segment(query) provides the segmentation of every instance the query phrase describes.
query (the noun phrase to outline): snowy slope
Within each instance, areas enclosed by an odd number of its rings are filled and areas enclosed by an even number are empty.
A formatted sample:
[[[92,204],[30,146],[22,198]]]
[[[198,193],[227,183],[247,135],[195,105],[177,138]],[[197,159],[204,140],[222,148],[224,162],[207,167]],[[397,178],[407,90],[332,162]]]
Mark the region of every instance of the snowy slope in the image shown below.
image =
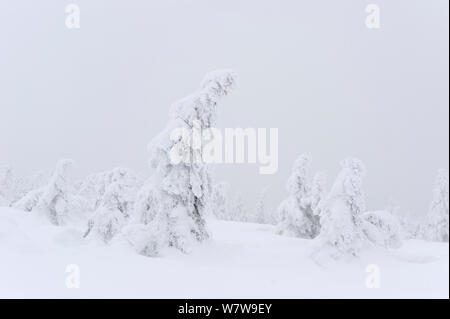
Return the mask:
[[[41,217],[10,209],[0,208],[0,298],[7,298],[187,298],[416,298],[449,298],[449,244],[409,241],[399,250],[389,252],[373,251],[352,262],[336,262],[320,266],[310,259],[311,241],[274,235],[272,226],[229,222],[209,221],[214,240],[199,246],[188,255],[172,250],[166,251],[163,257],[151,258],[140,256],[120,242],[108,247],[82,240],[82,229],[52,226]],[[73,263],[80,267],[80,289],[70,289],[66,287],[66,266]],[[370,289],[366,288],[366,266],[374,263],[380,268],[380,289]]]

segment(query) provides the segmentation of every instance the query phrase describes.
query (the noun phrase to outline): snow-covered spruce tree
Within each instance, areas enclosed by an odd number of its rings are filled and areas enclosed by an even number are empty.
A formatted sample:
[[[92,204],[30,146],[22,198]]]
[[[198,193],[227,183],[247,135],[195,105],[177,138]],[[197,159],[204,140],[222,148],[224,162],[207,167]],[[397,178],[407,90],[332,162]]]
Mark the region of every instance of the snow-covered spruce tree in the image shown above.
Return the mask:
[[[319,218],[318,222],[320,225],[320,216],[321,212],[320,209],[320,205],[319,205],[326,195],[327,180],[327,176],[325,172],[317,172],[313,179],[311,190],[310,199],[310,203],[314,216],[318,216],[315,218]]]
[[[321,227],[321,232],[317,238],[318,248],[317,254],[325,253],[336,259],[343,256],[358,256],[366,241],[366,238],[363,232],[363,220],[361,215],[365,212],[365,206],[364,193],[362,187],[362,182],[365,175],[365,168],[362,162],[355,158],[348,158],[341,162],[342,169],[332,187],[330,192],[326,197],[319,205],[321,213],[320,217]]]
[[[131,217],[131,222],[141,224],[147,225],[152,223],[155,219],[162,209],[162,203],[161,192],[149,180],[139,191],[137,195],[133,213]]]
[[[407,214],[400,215],[400,214],[396,215],[402,228],[402,238],[405,239],[416,239],[418,238],[420,234],[421,226],[420,222],[415,218],[413,217],[411,213],[405,213]]]
[[[31,204],[35,202],[36,206],[30,208],[33,210],[35,209],[46,215],[52,224],[57,225],[62,225],[69,221],[75,221],[83,211],[86,205],[85,201],[72,193],[69,177],[69,171],[73,164],[72,160],[65,159],[58,162],[55,170],[49,180],[47,185],[40,190],[30,192],[26,197],[30,200],[27,204]]]
[[[237,193],[234,198],[231,202],[229,212],[229,216],[227,220],[232,221],[244,222],[248,222],[250,218],[250,216],[248,216],[248,210],[245,203],[244,197],[242,193]]]
[[[75,185],[77,193],[83,197],[87,200],[88,204],[89,211],[95,211],[100,205],[107,186],[108,175],[112,172],[102,172],[88,175],[85,179],[80,181]]]
[[[99,238],[105,243],[109,243],[114,236],[119,233],[132,213],[135,199],[141,183],[138,177],[131,170],[124,168],[116,168],[111,171],[101,175],[104,178],[92,178],[98,181],[98,186],[87,184],[93,186],[94,196],[90,197],[92,206],[94,204],[98,205],[93,216],[88,222],[88,229],[85,234],[85,237],[90,236],[95,236]],[[100,200],[95,199],[95,196],[101,196]]]
[[[20,199],[14,203],[12,205],[13,208],[27,212],[30,212],[37,207],[40,198],[41,198],[45,188],[41,188],[33,190],[30,191],[24,196]]]
[[[0,196],[0,207],[8,207],[9,205],[8,200],[1,195]]]
[[[202,150],[194,147],[185,139],[181,136],[174,138],[174,132],[182,130],[189,132],[191,137],[194,130],[206,130],[215,124],[218,104],[221,98],[229,94],[236,83],[236,77],[233,71],[216,71],[207,75],[198,91],[174,104],[170,113],[170,120],[167,126],[149,145],[150,154],[150,164],[155,172],[146,185],[146,191],[150,199],[140,196],[136,205],[139,209],[137,219],[145,222],[139,226],[132,226],[136,229],[140,227],[142,236],[134,236],[130,241],[141,254],[154,255],[156,247],[174,247],[183,251],[188,251],[190,246],[196,242],[202,242],[208,239],[209,235],[204,218],[213,185],[208,164],[197,159]],[[155,196],[160,200],[155,212],[148,213],[144,208],[150,206],[146,204],[152,201]],[[188,155],[182,161],[176,162],[173,157],[173,151],[182,149]],[[156,240],[154,236],[147,235],[147,231],[154,231],[158,233],[158,244],[147,240]],[[128,227],[126,232],[130,233]]]
[[[363,231],[368,240],[376,245],[386,248],[399,248],[402,243],[402,228],[398,219],[395,215],[388,211],[376,211],[372,212],[366,212],[362,214],[363,226]]]
[[[271,224],[272,222],[270,214],[267,208],[267,200],[269,187],[266,187],[262,189],[262,190],[255,208],[255,214],[253,222],[261,224]]]
[[[225,182],[221,182],[213,185],[210,203],[210,209],[216,218],[220,220],[227,220],[229,212],[229,203],[228,196],[230,189],[230,185]]]
[[[48,182],[49,176],[44,172],[41,171],[31,176],[20,178],[15,178],[15,194],[14,199],[11,204],[11,208],[12,207],[26,211],[30,211],[36,206],[38,197],[41,192],[43,188]]]
[[[297,159],[293,167],[291,176],[288,181],[287,189],[290,196],[281,203],[277,210],[278,211],[279,221],[277,227],[277,233],[292,236],[311,239],[316,237],[320,230],[320,226],[319,217],[314,215],[311,200],[311,184],[308,178],[309,169],[311,161],[311,156],[307,154],[303,154]]]
[[[422,235],[425,239],[430,241],[449,242],[449,175],[448,170],[440,169],[438,173],[429,210],[421,231]]]
[[[14,199],[14,180],[12,168],[9,166],[2,166],[4,167],[0,167],[0,206],[6,206],[6,207],[11,205]]]

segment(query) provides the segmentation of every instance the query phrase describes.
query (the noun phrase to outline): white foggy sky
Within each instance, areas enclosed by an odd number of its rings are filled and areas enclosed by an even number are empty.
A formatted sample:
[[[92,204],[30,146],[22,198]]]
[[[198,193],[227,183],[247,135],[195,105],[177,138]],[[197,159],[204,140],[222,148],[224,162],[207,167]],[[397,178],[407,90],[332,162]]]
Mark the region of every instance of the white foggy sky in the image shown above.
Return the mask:
[[[270,185],[272,206],[285,197],[285,186],[293,161],[302,152],[313,153],[313,170],[325,170],[332,181],[339,169],[339,161],[349,155],[359,157],[367,166],[368,174],[365,184],[369,209],[381,209],[394,199],[404,208],[422,215],[427,208],[436,171],[442,167],[448,168],[449,155],[448,34],[448,0],[395,1],[314,0],[168,0],[82,0],[64,1],[0,0],[0,164],[12,164],[19,174],[29,174],[41,169],[51,170],[59,157],[70,157],[76,161],[76,178],[118,166],[130,167],[148,175],[146,144],[164,126],[171,103],[198,88],[205,73],[218,68],[233,68],[240,76],[240,86],[221,106],[220,127],[279,127],[279,172],[273,176],[260,176],[256,165],[227,165],[217,167],[218,178],[229,181],[234,190],[244,192],[251,210],[261,189]],[[81,29],[69,31],[65,26],[65,5],[72,2],[80,5],[81,13]],[[382,29],[370,30],[365,27],[365,8],[368,3],[380,4]]]

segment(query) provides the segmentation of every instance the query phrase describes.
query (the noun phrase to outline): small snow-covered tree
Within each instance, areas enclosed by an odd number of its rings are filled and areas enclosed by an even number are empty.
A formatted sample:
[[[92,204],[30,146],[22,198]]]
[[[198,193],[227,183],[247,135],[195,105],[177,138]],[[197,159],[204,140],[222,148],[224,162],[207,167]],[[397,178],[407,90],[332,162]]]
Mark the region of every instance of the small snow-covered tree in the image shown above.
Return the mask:
[[[271,217],[269,212],[267,209],[267,200],[269,187],[265,187],[261,192],[258,201],[256,205],[255,216],[253,222],[261,224],[269,224],[273,221],[271,221]]]
[[[386,248],[399,248],[402,243],[402,228],[398,219],[395,215],[388,211],[376,211],[372,212],[366,212],[362,214],[363,226],[362,224],[363,231],[367,238],[373,243],[379,246]]]
[[[318,224],[319,222],[320,224],[320,202],[325,198],[326,194],[327,176],[325,172],[319,172],[315,174],[312,184],[310,199],[310,203],[313,214],[319,218]]]
[[[191,137],[198,130],[203,131],[213,127],[217,116],[217,109],[220,99],[229,94],[236,82],[235,74],[231,71],[216,71],[207,75],[201,86],[200,90],[174,104],[170,113],[170,120],[167,126],[150,144],[150,165],[155,171],[148,184],[153,185],[154,191],[148,193],[150,197],[158,196],[160,202],[155,213],[148,214],[142,210],[150,200],[141,195],[136,206],[141,208],[138,214],[150,216],[155,215],[148,225],[149,229],[158,229],[162,242],[157,245],[149,244],[143,245],[141,240],[139,247],[174,247],[186,252],[194,242],[201,242],[207,240],[209,236],[204,217],[210,200],[211,190],[213,184],[208,164],[198,160],[198,156],[202,153],[203,147],[197,148],[192,145],[190,139],[184,139],[182,135],[174,138],[174,132],[182,130],[189,132]],[[184,160],[174,161],[173,154],[174,150],[184,150]]]
[[[281,203],[277,210],[280,220],[277,226],[277,233],[304,238],[314,238],[318,235],[320,228],[319,217],[314,215],[312,204],[311,189],[311,184],[308,178],[309,169],[311,161],[311,156],[307,154],[303,154],[297,159],[293,167],[291,176],[288,181],[287,189],[290,196]]]
[[[161,209],[160,205],[162,204],[161,199],[161,193],[151,182],[147,182],[141,189],[137,195],[134,211],[132,216],[132,220],[134,223],[138,223],[146,225],[152,223]]]
[[[124,215],[113,205],[113,201],[107,200],[105,204],[101,206],[95,211],[95,215],[88,221],[88,228],[83,237],[95,236],[103,242],[107,244],[112,240],[114,236],[118,234],[126,222]]]
[[[49,177],[46,173],[41,171],[29,177],[21,179],[18,183],[18,188],[16,200],[11,204],[12,207],[23,211],[30,212],[37,206],[38,202],[44,191],[44,186],[47,185]]]
[[[94,190],[94,196],[90,198],[95,200],[90,205],[97,203],[95,196],[102,196],[93,216],[88,223],[88,229],[85,234],[85,237],[91,235],[99,237],[105,243],[109,243],[114,236],[119,233],[122,228],[133,211],[133,207],[136,195],[140,186],[140,181],[135,174],[131,170],[123,168],[116,168],[109,172],[103,175],[103,179],[96,179],[99,183],[98,188],[101,190],[96,194],[97,189]]]
[[[404,211],[400,208],[399,204],[395,202],[391,202],[385,210],[387,212],[394,216],[400,226],[400,236],[402,240],[409,239],[417,239],[419,235],[420,228],[420,224],[416,217],[409,211]]]
[[[54,172],[48,184],[43,189],[37,202],[37,208],[47,216],[53,225],[59,225],[63,224],[65,219],[69,213],[70,209],[69,196],[69,190],[70,186],[69,181],[69,170],[73,164],[73,160],[60,160],[57,164]]]
[[[222,220],[227,220],[229,212],[229,203],[228,196],[230,189],[230,185],[225,182],[221,182],[214,185],[212,189],[210,209],[216,218]]]
[[[361,215],[365,212],[365,205],[364,194],[362,186],[363,178],[365,175],[365,168],[362,162],[355,158],[348,158],[341,162],[342,169],[332,187],[330,192],[324,200],[319,204],[321,213],[320,218],[321,226],[321,230],[320,234],[317,238],[318,245],[318,254],[324,250],[334,258],[338,258],[344,255],[351,256],[358,256],[365,243],[366,238],[363,232],[363,220]]]
[[[2,166],[4,167],[0,167],[0,206],[10,206],[14,199],[14,180],[12,168],[9,166]]]
[[[291,175],[288,180],[287,189],[289,196],[279,206],[277,210],[278,212],[279,222],[277,226],[277,232],[281,234],[287,234],[295,236],[301,236],[303,235],[300,230],[303,219],[302,205],[307,197],[309,196],[310,186],[308,179],[309,168],[311,161],[310,155],[304,154],[299,157],[294,164]]]
[[[10,204],[8,200],[2,195],[0,195],[0,207],[8,207]]]
[[[215,216],[220,220],[228,221],[247,222],[254,222],[255,217],[254,214],[250,214],[248,210],[244,199],[244,195],[239,191],[233,194],[230,194],[230,185],[227,183],[220,183],[213,187],[211,198],[211,209],[213,209]]]
[[[142,181],[132,170],[125,168],[115,168],[106,175],[105,190],[102,199],[102,205],[116,208],[127,218],[130,216],[133,210],[136,196],[142,185]]]
[[[441,169],[438,173],[432,199],[426,220],[422,227],[421,233],[424,238],[431,241],[449,242],[449,175],[448,170]]]
[[[117,194],[117,201],[119,206],[122,206],[121,209],[128,216],[131,212],[135,197],[143,183],[138,175],[130,169],[118,167],[108,171],[89,175],[87,178],[79,182],[77,186],[77,193],[88,201],[90,211],[94,211],[99,208],[103,200],[108,187],[114,184],[120,185]]]
[[[13,200],[11,206],[15,208],[20,209],[27,211],[31,211],[32,208],[36,206],[36,197],[40,194],[43,187],[47,184],[49,176],[44,172],[40,171],[34,175],[20,178],[16,178],[14,184],[15,185],[14,190],[15,195]]]
[[[249,220],[248,210],[245,203],[244,197],[242,193],[238,193],[232,201],[230,207],[229,212],[229,216],[228,220],[233,221],[246,222],[250,221]]]

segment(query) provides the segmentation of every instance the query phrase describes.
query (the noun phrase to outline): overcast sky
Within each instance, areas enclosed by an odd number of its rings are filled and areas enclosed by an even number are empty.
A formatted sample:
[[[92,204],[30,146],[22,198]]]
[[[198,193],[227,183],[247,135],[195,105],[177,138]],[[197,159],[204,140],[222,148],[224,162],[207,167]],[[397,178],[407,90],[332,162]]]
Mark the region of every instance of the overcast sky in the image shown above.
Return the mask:
[[[19,174],[29,174],[41,169],[51,170],[60,157],[70,157],[76,161],[75,177],[80,178],[89,173],[124,165],[148,175],[146,145],[153,136],[164,127],[171,104],[198,88],[205,73],[218,68],[233,68],[240,76],[240,86],[221,106],[220,127],[275,127],[279,129],[279,170],[277,174],[261,176],[256,165],[230,165],[217,167],[218,178],[228,180],[235,191],[242,190],[251,209],[261,189],[269,185],[271,205],[276,205],[285,195],[285,185],[293,162],[300,153],[308,152],[313,155],[313,170],[326,170],[332,182],[339,169],[339,161],[349,155],[360,158],[367,166],[368,174],[365,184],[369,209],[382,209],[391,201],[417,214],[423,214],[427,209],[437,168],[449,168],[448,0],[392,1],[318,0],[72,0],[81,8],[81,28],[69,30],[65,25],[65,7],[70,1],[0,0],[0,164],[12,164]],[[377,3],[381,11],[381,29],[368,29],[365,25],[367,3]]]

